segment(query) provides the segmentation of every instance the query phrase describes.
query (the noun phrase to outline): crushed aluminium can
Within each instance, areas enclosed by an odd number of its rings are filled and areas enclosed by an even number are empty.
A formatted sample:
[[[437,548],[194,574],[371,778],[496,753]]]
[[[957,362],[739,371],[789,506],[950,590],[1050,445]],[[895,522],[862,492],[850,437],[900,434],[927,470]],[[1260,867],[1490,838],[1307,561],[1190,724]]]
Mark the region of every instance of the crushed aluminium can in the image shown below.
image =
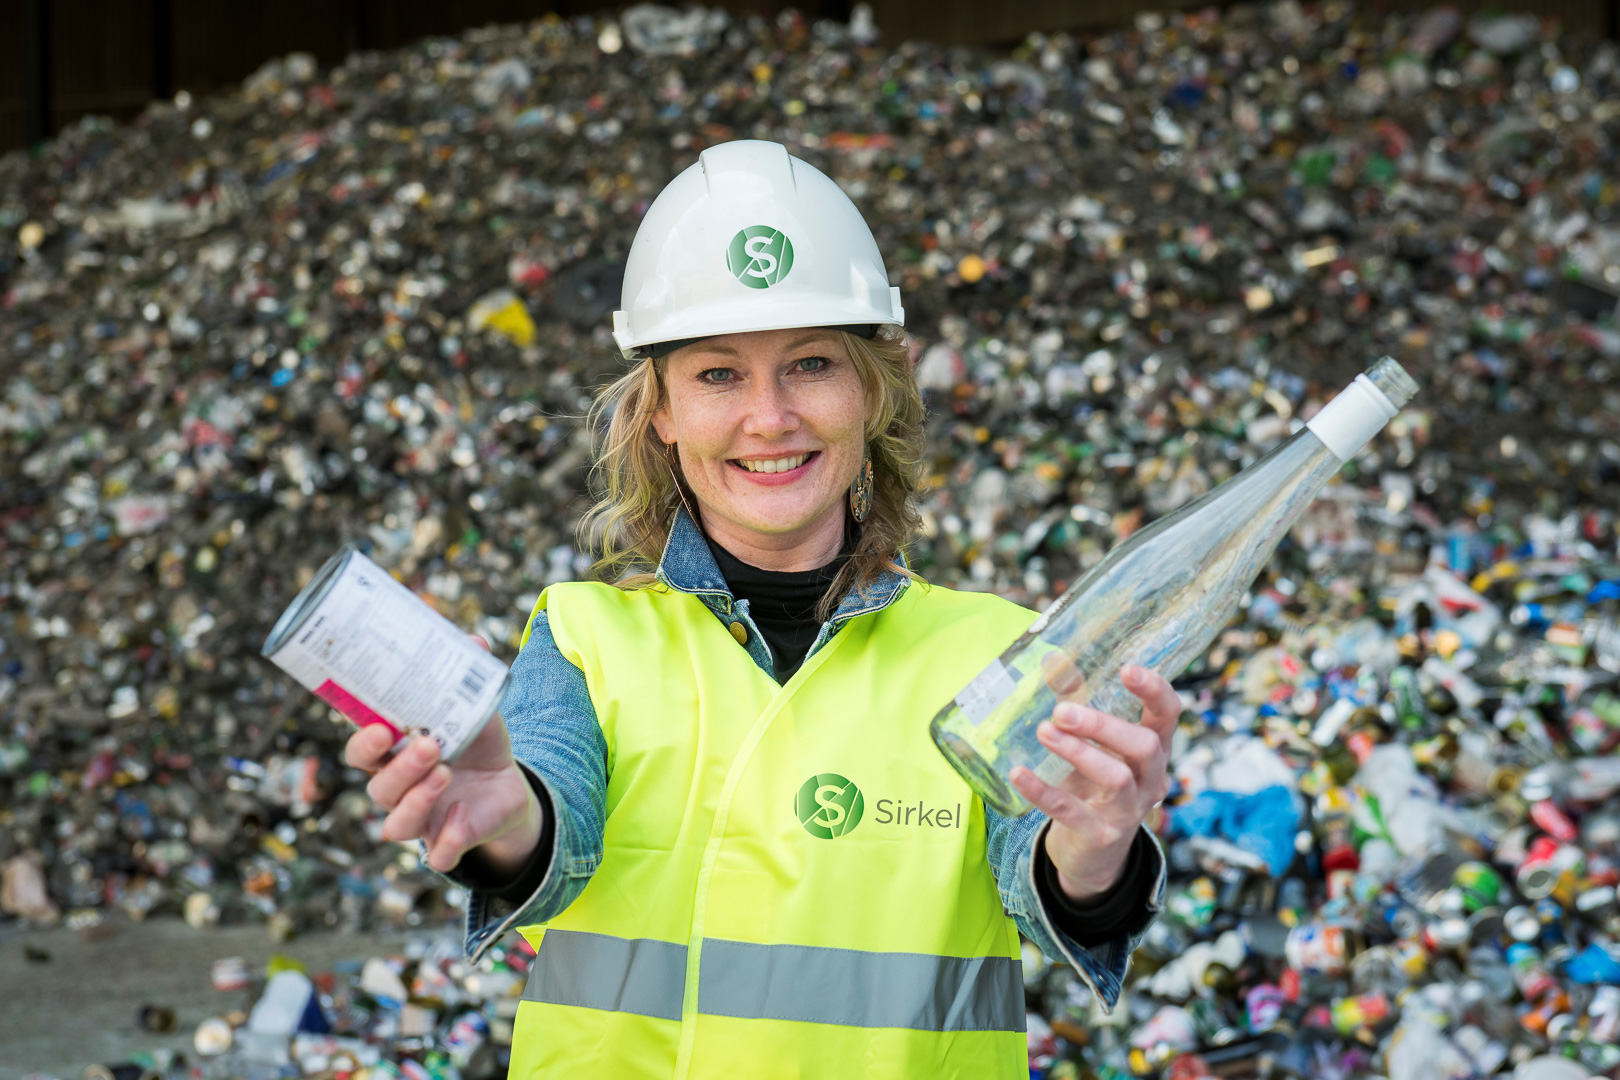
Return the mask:
[[[358,726],[381,723],[399,740],[415,733],[435,738],[444,760],[452,761],[495,712],[510,678],[507,667],[351,544],[346,544],[324,564],[277,621],[261,653]]]

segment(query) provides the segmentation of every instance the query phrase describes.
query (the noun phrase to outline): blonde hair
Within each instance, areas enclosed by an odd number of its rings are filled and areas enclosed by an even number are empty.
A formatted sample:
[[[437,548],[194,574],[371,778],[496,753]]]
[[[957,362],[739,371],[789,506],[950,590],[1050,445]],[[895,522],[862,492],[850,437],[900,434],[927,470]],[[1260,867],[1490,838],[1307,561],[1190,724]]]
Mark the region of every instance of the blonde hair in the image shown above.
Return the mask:
[[[637,360],[629,371],[599,390],[586,419],[600,441],[600,451],[590,476],[595,502],[577,526],[580,547],[602,551],[591,573],[626,590],[651,585],[682,496],[674,484],[679,458],[667,457],[651,419],[667,402],[664,358]],[[860,526],[855,550],[824,595],[816,614],[824,621],[851,586],[869,587],[887,570],[913,576],[898,560],[901,552],[921,526],[918,502],[926,473],[924,409],[905,338],[897,329],[884,327],[872,340],[837,331],[860,379],[867,405],[866,442],[873,464],[873,488],[870,513]]]

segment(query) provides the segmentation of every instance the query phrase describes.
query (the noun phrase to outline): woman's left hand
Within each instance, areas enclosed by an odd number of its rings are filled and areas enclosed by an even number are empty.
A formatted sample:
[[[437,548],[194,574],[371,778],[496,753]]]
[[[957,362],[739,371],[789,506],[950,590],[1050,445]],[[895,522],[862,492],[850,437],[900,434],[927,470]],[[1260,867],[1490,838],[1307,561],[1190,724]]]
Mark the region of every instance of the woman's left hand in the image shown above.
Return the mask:
[[[1048,785],[1027,768],[1015,768],[1009,777],[1016,788],[1053,821],[1044,842],[1065,893],[1079,903],[1106,893],[1118,880],[1141,823],[1168,792],[1168,757],[1171,737],[1181,710],[1181,701],[1166,679],[1151,670],[1132,665],[1121,670],[1121,682],[1144,704],[1139,725],[1062,699],[1049,719],[1037,731],[1041,743],[1075,769],[1058,786]],[[1061,698],[1078,690],[1078,676],[1069,664],[1048,672],[1048,682]]]

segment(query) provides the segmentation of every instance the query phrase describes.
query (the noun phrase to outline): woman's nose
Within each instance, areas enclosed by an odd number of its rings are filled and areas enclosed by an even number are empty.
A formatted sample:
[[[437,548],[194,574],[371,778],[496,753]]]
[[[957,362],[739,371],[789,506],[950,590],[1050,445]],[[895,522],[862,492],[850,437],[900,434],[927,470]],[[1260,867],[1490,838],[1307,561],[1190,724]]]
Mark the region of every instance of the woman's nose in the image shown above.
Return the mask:
[[[761,381],[756,384],[746,403],[747,413],[744,426],[747,433],[765,436],[775,436],[794,430],[799,424],[786,388],[774,381]]]

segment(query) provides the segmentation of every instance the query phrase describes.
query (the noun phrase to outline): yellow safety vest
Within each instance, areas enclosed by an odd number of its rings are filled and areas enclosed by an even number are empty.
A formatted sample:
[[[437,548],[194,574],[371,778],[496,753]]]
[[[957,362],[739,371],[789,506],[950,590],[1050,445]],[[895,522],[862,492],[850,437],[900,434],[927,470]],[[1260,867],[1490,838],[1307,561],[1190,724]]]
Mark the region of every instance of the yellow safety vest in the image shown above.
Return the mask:
[[[609,750],[603,861],[580,896],[550,923],[520,928],[538,951],[517,1016],[510,1075],[514,1079],[738,1078],[976,1080],[1028,1077],[1019,935],[1001,903],[987,857],[983,805],[932,745],[927,727],[936,710],[1031,623],[1035,614],[994,596],[913,585],[884,609],[853,618],[782,686],[760,669],[700,598],[660,586],[628,592],[596,582],[553,585],[539,599],[560,652],[582,670]]]

